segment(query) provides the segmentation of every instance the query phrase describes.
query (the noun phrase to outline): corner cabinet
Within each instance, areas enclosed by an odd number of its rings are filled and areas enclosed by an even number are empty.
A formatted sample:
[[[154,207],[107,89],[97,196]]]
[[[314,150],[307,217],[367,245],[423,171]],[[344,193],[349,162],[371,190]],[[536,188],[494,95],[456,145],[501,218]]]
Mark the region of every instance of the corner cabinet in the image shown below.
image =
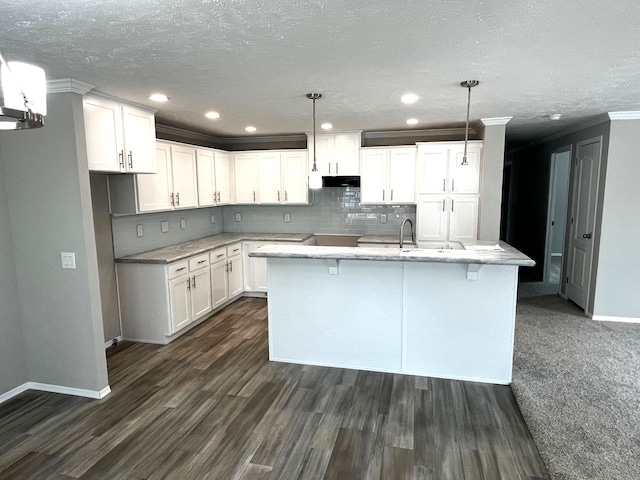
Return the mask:
[[[415,179],[416,147],[399,147],[389,148],[374,147],[361,149],[361,204],[400,204],[415,203]]]
[[[118,175],[109,177],[109,183],[112,214],[129,214],[190,208],[198,207],[198,182],[196,160],[196,147],[171,142],[157,141],[156,146],[157,170],[156,174],[140,174],[133,176]]]
[[[156,173],[155,138],[155,123],[153,111],[124,104],[107,97],[91,95],[86,95],[83,100],[83,111],[88,164],[88,170],[111,173]]]
[[[362,142],[362,136],[360,131],[356,132],[348,132],[333,134],[316,134],[316,165],[322,176],[356,176],[360,175],[360,149]],[[307,140],[309,156],[309,171],[312,171],[314,146],[312,134],[307,134],[308,140]]]
[[[418,144],[417,187],[418,192],[417,213],[417,243],[431,241],[471,241],[477,239],[478,219],[480,196],[480,177],[482,157],[482,141],[470,141],[468,145],[467,165],[462,165],[464,142],[434,142]]]

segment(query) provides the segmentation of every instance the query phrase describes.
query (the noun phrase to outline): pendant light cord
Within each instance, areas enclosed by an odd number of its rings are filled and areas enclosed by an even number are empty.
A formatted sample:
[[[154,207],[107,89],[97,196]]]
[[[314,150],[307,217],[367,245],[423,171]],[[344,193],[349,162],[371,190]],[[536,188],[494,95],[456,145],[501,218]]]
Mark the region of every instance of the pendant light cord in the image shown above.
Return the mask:
[[[313,100],[313,141],[314,145],[313,158],[313,167],[312,171],[317,171],[316,158],[316,152],[317,148],[316,141],[316,99],[315,97],[311,100]]]
[[[469,80],[463,81],[460,85],[468,89],[467,107],[466,118],[465,131],[464,152],[462,161],[461,166],[468,166],[467,156],[468,138],[469,126],[470,106],[470,102],[471,88],[477,86],[480,82],[476,80]]]

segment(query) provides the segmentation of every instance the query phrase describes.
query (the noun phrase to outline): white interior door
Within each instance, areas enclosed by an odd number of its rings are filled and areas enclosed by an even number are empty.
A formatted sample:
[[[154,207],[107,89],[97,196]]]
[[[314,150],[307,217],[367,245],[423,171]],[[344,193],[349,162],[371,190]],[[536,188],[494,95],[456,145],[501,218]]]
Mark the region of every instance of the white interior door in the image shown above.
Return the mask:
[[[567,271],[566,294],[568,298],[584,309],[587,309],[592,263],[597,191],[601,153],[601,137],[581,142],[577,145],[576,158],[573,180],[572,212],[570,229],[569,252]]]

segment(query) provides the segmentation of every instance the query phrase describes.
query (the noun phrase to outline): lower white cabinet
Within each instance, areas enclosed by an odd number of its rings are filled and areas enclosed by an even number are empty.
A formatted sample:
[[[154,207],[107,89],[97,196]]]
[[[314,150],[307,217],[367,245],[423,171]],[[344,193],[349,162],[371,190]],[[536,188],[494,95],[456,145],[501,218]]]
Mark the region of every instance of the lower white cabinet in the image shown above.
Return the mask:
[[[436,241],[468,241],[477,239],[478,214],[479,200],[477,196],[420,195],[417,207],[417,242]]]
[[[229,246],[217,249],[210,252],[211,271],[211,280],[213,299],[213,308],[217,308],[243,292],[243,288],[242,247],[240,242]]]

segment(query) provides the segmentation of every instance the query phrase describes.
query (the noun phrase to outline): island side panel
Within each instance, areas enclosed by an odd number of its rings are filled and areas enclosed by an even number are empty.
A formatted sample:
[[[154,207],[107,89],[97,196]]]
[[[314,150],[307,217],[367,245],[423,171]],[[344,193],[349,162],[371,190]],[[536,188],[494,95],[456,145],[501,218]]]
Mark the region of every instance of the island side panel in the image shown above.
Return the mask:
[[[270,360],[377,371],[400,372],[402,360],[402,288],[403,262],[356,261],[339,260],[338,275],[330,275],[327,260],[309,259],[269,258],[269,286],[268,303]]]
[[[477,280],[466,280],[467,265],[454,263],[414,263],[406,262],[405,267],[404,299],[405,303],[405,335],[404,370],[411,374],[492,383],[507,384],[511,381],[517,288],[517,266],[491,265],[481,265]]]

